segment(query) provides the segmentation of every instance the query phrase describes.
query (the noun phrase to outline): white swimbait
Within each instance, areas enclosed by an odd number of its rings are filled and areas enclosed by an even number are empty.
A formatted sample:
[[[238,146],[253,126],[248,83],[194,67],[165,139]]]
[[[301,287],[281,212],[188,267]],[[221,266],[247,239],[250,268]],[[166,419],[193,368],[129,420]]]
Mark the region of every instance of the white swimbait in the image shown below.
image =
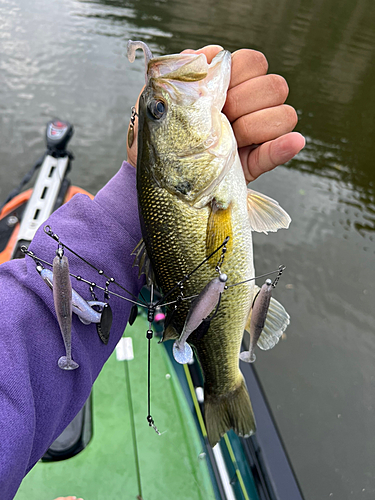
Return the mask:
[[[76,314],[80,318],[81,322],[87,325],[91,323],[100,323],[103,309],[106,303],[99,301],[87,301],[77,292],[72,287],[72,312]],[[52,291],[53,289],[53,272],[48,269],[46,269],[41,266],[37,266],[37,269],[42,278]],[[94,306],[98,307],[99,311],[93,309]]]
[[[244,351],[240,353],[240,359],[245,362],[252,363],[257,359],[254,352],[256,346],[264,327],[270,303],[273,287],[271,279],[267,279],[256,296],[253,302],[252,307],[250,326],[250,342],[249,351]]]
[[[53,261],[53,294],[55,310],[62,335],[66,352],[66,355],[59,358],[58,363],[59,368],[66,370],[74,370],[80,366],[72,359],[71,352],[71,337],[72,315],[72,289],[70,280],[68,258],[63,255],[63,251],[59,249],[57,254]]]
[[[183,364],[190,362],[193,358],[193,353],[190,345],[186,342],[188,338],[202,323],[209,315],[217,305],[224,290],[225,284],[227,280],[227,274],[221,273],[220,275],[209,282],[204,288],[193,302],[190,308],[181,334],[178,340],[173,344],[173,356],[178,363]]]

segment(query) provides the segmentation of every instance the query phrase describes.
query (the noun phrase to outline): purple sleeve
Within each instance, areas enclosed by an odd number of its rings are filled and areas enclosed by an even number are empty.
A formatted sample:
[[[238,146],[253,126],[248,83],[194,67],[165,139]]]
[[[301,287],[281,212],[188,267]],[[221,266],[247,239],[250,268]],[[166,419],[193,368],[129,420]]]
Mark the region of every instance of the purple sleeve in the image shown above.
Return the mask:
[[[54,309],[52,292],[40,277],[31,258],[10,261],[0,266],[0,356],[0,484],[1,500],[7,500],[13,498],[23,478],[82,407],[89,395],[92,385],[104,364],[114,349],[126,326],[131,306],[127,301],[111,296],[110,303],[113,313],[113,322],[108,345],[104,345],[99,338],[94,324],[84,325],[73,313],[72,336],[72,357],[81,367],[71,372],[58,369],[57,360],[65,351]],[[138,268],[132,268],[134,257],[130,254],[141,238],[135,184],[135,169],[125,162],[118,173],[97,195],[93,201],[84,195],[77,195],[69,202],[54,213],[47,222],[63,242],[92,264],[114,278],[137,297],[143,282],[138,277]],[[40,258],[52,263],[58,243],[45,234],[42,227],[37,232],[29,248]],[[66,250],[70,266],[70,271],[104,287],[106,279]],[[72,286],[88,301],[91,297],[88,285],[72,279]],[[110,290],[127,295],[121,290],[110,284]],[[104,300],[102,291],[96,290],[98,300]]]

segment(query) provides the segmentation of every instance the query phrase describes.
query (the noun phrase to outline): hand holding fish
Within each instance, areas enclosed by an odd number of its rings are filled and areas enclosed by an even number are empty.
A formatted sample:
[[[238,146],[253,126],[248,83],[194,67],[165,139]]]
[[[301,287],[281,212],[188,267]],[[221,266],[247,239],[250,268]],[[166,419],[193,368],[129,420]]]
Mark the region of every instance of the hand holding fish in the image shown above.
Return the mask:
[[[284,78],[279,75],[267,74],[268,64],[265,56],[260,52],[248,49],[242,49],[232,53],[232,64],[231,77],[226,100],[223,111],[232,125],[239,149],[239,154],[247,183],[254,180],[262,174],[292,159],[305,145],[305,138],[300,134],[292,131],[296,125],[298,120],[296,112],[293,107],[284,104],[289,92],[288,85]],[[204,53],[209,64],[222,47],[215,45],[210,45],[196,51],[187,49],[182,53]],[[136,167],[137,161],[137,122],[135,122],[135,139],[131,147],[128,146],[128,162]]]

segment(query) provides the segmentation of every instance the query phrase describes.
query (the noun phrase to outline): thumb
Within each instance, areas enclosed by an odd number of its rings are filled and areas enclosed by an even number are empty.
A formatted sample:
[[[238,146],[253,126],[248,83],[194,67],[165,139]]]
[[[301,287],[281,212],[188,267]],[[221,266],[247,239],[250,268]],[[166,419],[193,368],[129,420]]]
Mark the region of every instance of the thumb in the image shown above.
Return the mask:
[[[290,132],[274,140],[266,142],[262,144],[254,149],[254,146],[247,146],[239,149],[239,154],[244,171],[246,182],[251,182],[264,173],[271,170],[277,166],[285,163],[293,158],[305,145],[305,139],[299,132]]]

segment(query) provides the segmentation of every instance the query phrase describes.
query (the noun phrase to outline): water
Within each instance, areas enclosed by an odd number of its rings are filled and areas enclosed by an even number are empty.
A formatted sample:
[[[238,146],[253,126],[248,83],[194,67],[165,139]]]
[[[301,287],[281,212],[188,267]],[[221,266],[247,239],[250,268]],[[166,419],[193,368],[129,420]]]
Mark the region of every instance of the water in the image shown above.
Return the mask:
[[[45,122],[56,116],[72,121],[76,132],[70,144],[76,158],[71,176],[74,183],[94,193],[116,172],[126,155],[126,132],[132,106],[143,82],[143,62],[141,57],[132,65],[125,59],[128,38],[145,40],[157,55],[217,42],[230,50],[249,47],[264,51],[270,63],[270,71],[286,77],[291,89],[288,102],[297,109],[300,119],[298,130],[307,137],[307,146],[297,159],[256,181],[252,187],[277,199],[293,218],[290,230],[270,235],[255,235],[256,271],[265,272],[282,263],[288,266],[274,294],[292,315],[284,340],[272,352],[257,352],[256,366],[306,499],[373,499],[375,492],[375,441],[372,434],[375,417],[375,354],[374,309],[375,154],[374,127],[375,95],[372,88],[375,77],[375,5],[373,0],[276,0],[188,1],[103,1],[0,0],[0,201],[4,198],[43,151]]]

